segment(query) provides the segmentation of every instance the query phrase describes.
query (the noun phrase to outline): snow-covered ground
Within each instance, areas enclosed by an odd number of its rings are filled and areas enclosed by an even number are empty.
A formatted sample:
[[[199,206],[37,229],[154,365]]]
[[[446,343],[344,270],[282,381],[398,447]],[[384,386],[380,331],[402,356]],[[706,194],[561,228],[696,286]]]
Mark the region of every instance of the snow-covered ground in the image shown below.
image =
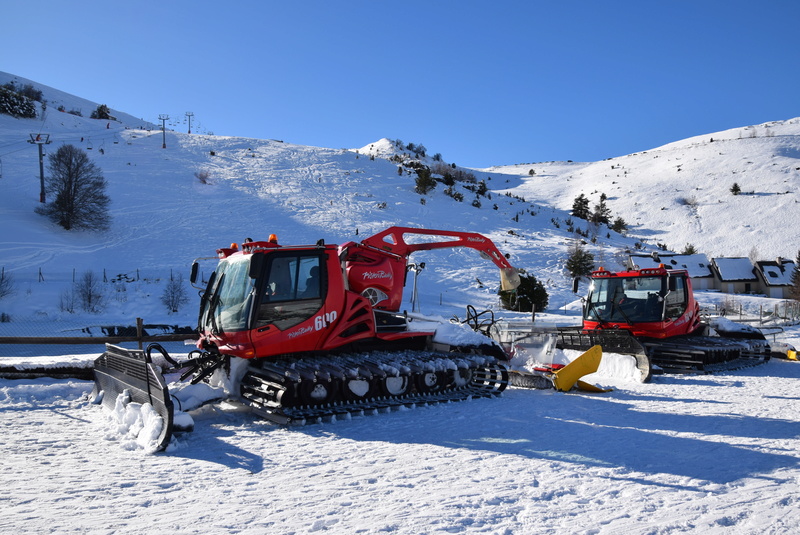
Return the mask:
[[[621,382],[598,373],[593,382],[617,387],[610,394],[590,395],[509,389],[499,398],[419,408],[288,430],[257,419],[233,401],[194,410],[195,429],[162,454],[150,455],[117,433],[122,427],[87,399],[92,383],[75,380],[0,380],[1,532],[145,532],[360,533],[790,533],[800,520],[799,421],[794,405],[800,397],[800,363],[774,360],[762,366],[713,376],[658,376],[650,383]],[[800,123],[797,119],[701,136],[637,154],[595,163],[551,162],[472,171],[490,190],[484,197],[457,186],[463,203],[444,195],[442,185],[424,198],[414,192],[414,179],[390,160],[393,143],[382,139],[357,150],[308,147],[275,141],[162,132],[115,109],[116,122],[87,119],[96,104],[41,85],[48,102],[47,113],[32,121],[0,115],[0,266],[13,283],[13,294],[0,300],[0,336],[101,334],[103,326],[132,325],[139,316],[149,323],[193,326],[198,302],[195,290],[179,313],[168,313],[159,299],[170,275],[187,277],[191,262],[233,242],[276,234],[285,244],[359,240],[392,225],[472,231],[488,235],[516,266],[527,269],[546,285],[551,303],[537,323],[576,324],[580,307],[562,265],[577,236],[566,229],[573,198],[583,192],[593,204],[605,192],[613,216],[623,216],[632,228],[627,236],[602,229],[586,239],[597,265],[619,268],[625,250],[651,251],[658,242],[679,250],[687,243],[712,256],[795,257],[800,239],[800,220],[792,216],[800,199]],[[113,226],[105,233],[62,231],[33,212],[39,201],[38,150],[27,141],[32,133],[49,133],[48,153],[69,142],[87,151],[108,181]],[[419,277],[419,310],[447,319],[471,304],[511,319],[519,316],[498,308],[496,269],[470,250],[440,250],[411,257],[428,265]],[[2,362],[89,364],[99,348],[3,346]],[[88,269],[102,278],[105,302],[101,313],[65,312],[60,299]],[[733,297],[746,314],[771,309],[781,301],[756,296]],[[699,292],[698,301],[711,308],[729,298],[722,293]],[[777,339],[800,348],[800,327],[789,327]],[[732,196],[728,190],[735,181],[746,195]],[[84,118],[56,110],[81,110]],[[0,72],[0,85],[15,77]]]
[[[127,450],[105,411],[87,401],[90,382],[48,379],[0,381],[0,456],[3,466],[1,531],[8,533],[142,533],[154,530],[178,533],[528,533],[704,533],[792,534],[800,521],[800,422],[795,406],[800,395],[800,363],[773,360],[764,365],[717,376],[658,376],[649,384],[621,383],[613,393],[596,395],[509,389],[500,398],[439,405],[288,429],[264,422],[231,403],[207,406],[194,413],[195,431],[180,437],[177,446],[165,454],[147,455],[141,449]]]

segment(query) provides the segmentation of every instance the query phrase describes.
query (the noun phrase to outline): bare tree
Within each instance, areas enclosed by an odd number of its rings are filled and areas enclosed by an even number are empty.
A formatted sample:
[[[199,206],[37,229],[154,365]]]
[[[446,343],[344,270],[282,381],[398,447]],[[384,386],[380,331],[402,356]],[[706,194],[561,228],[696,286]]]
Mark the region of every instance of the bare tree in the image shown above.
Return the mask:
[[[46,190],[54,200],[46,205],[37,208],[36,212],[47,217],[67,230],[75,229],[104,230],[108,228],[110,217],[108,210],[110,199],[106,194],[106,181],[100,171],[82,150],[72,145],[63,145],[55,153],[50,155],[48,167],[50,173],[46,180]]]
[[[0,299],[14,294],[13,280],[11,274],[6,274],[4,266],[0,272]]]
[[[183,283],[183,276],[180,275],[176,278],[171,276],[161,297],[162,303],[166,306],[170,313],[177,313],[180,307],[188,303],[189,300],[186,289]]]
[[[79,281],[73,285],[74,296],[84,311],[94,313],[101,311],[105,301],[105,297],[102,291],[101,280],[91,271],[85,271]]]
[[[59,303],[59,311],[66,312],[71,314],[75,312],[75,294],[74,287],[64,291],[60,296]]]
[[[757,247],[753,246],[750,251],[748,255],[749,260],[754,264],[759,261],[759,252]]]

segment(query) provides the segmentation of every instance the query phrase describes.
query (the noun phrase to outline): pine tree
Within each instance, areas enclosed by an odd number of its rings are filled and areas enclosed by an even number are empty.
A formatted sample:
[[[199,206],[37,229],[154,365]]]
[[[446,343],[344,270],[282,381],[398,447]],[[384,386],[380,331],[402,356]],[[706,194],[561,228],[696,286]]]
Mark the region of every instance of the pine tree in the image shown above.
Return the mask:
[[[603,192],[600,197],[599,203],[594,207],[594,211],[591,215],[591,222],[598,224],[608,224],[610,220],[611,211],[606,204],[607,196]]]
[[[572,214],[573,216],[581,219],[588,220],[590,216],[589,205],[589,200],[582,192],[579,196],[574,199],[572,209]]]
[[[435,179],[432,178],[430,169],[426,167],[422,167],[416,170],[417,175],[415,188],[415,192],[421,195],[425,195],[434,189],[437,183]]]
[[[501,290],[499,293],[502,304],[505,309],[523,312],[542,311],[546,309],[549,301],[549,297],[543,284],[532,275],[520,275],[520,286],[514,290]]]
[[[627,223],[622,217],[617,217],[614,221],[612,227],[611,225],[611,230],[620,234],[622,234],[626,232],[628,228]]]
[[[0,88],[0,114],[5,114],[20,118],[37,118],[36,109],[31,99],[18,93],[7,85]]]
[[[110,110],[108,106],[104,104],[101,104],[90,114],[90,118],[95,119],[101,119],[106,120],[111,119]]]
[[[734,182],[734,183],[730,189],[730,192],[734,195],[738,195],[741,193],[741,189],[738,183]]]
[[[577,242],[570,250],[570,254],[565,264],[565,267],[572,277],[587,276],[591,273],[594,268],[594,258],[592,254],[587,251]]]

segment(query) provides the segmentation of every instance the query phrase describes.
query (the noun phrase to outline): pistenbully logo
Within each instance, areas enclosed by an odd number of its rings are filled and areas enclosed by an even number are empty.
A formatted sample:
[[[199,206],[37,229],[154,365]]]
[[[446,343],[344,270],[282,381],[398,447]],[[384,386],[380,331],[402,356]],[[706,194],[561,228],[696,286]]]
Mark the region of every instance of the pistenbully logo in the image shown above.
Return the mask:
[[[392,276],[391,272],[383,270],[373,272],[366,272],[362,275],[364,280],[389,279],[392,280]]]

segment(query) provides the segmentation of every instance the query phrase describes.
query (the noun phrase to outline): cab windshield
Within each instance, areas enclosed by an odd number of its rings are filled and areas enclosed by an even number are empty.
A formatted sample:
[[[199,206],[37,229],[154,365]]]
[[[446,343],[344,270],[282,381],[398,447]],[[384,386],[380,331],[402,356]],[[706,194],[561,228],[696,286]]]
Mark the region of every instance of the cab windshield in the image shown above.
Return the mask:
[[[252,299],[250,298],[254,291],[254,281],[249,276],[250,256],[238,256],[221,260],[217,267],[214,275],[210,280],[204,299],[204,310],[201,319],[202,326],[217,332],[235,332],[247,329]]]
[[[586,320],[604,322],[639,323],[644,322],[658,322],[663,321],[664,311],[665,281],[664,277],[612,277],[594,279],[585,309],[584,316]]]

